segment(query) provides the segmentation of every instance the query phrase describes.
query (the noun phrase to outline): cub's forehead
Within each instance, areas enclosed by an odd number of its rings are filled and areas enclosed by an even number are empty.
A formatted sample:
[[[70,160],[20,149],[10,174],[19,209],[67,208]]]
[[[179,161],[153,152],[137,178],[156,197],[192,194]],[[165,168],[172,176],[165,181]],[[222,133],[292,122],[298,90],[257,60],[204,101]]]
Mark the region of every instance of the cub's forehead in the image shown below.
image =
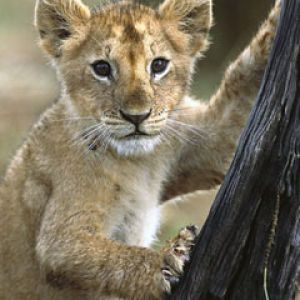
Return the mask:
[[[106,38],[114,38],[118,39],[122,42],[138,43],[144,40],[146,36],[158,36],[161,32],[161,23],[159,14],[151,8],[138,4],[123,4],[110,5],[94,12],[92,18],[92,32],[100,32]]]

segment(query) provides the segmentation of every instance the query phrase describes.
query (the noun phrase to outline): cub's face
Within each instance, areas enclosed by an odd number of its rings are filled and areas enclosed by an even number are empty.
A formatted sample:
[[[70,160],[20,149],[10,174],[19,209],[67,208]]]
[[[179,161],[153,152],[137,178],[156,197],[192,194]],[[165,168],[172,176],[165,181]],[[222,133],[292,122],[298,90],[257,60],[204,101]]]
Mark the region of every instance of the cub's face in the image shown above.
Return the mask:
[[[207,35],[211,22],[211,3],[207,0],[168,0],[157,11],[144,6],[124,2],[107,6],[96,11],[92,12],[79,1],[52,0],[45,1],[39,0],[36,7],[36,23],[40,34],[42,46],[54,60],[65,88],[74,117],[88,118],[93,124],[86,125],[84,136],[91,151],[99,147],[112,148],[120,155],[139,155],[152,151],[156,145],[163,141],[167,130],[173,130],[168,123],[187,90],[195,57],[207,46]]]

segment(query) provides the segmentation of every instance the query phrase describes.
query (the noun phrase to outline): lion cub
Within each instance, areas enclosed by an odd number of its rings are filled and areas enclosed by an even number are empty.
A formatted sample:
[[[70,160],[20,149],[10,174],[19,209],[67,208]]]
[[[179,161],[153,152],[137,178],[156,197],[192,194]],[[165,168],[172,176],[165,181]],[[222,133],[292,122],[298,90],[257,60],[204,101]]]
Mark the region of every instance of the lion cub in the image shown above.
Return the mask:
[[[221,87],[208,103],[196,102],[187,96],[192,70],[196,60],[208,46],[208,34],[212,21],[212,0],[167,0],[156,10],[142,5],[126,2],[113,3],[92,11],[79,0],[38,0],[36,6],[36,24],[40,37],[40,45],[50,57],[56,69],[62,88],[60,99],[44,113],[11,163],[0,189],[0,299],[28,300],[41,299],[97,299],[120,298],[142,300],[160,299],[178,279],[188,258],[196,232],[194,226],[183,229],[173,243],[159,253],[147,248],[153,240],[159,224],[159,201],[186,192],[214,186],[222,181],[259,86],[264,70],[275,29],[279,6],[275,8],[250,45],[227,70]]]

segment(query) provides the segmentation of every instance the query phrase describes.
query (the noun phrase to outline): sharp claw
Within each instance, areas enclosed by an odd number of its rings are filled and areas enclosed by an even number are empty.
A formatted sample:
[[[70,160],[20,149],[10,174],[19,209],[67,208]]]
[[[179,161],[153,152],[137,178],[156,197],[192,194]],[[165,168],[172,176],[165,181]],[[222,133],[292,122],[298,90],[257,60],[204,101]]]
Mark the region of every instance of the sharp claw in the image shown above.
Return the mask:
[[[162,269],[162,273],[167,281],[169,282],[171,287],[174,287],[177,283],[178,285],[179,279],[180,281],[179,277],[173,275],[170,270],[167,267]]]
[[[189,231],[190,231],[196,236],[198,234],[199,228],[195,225],[190,225],[186,227]]]
[[[169,276],[173,276],[171,272],[168,268],[163,268],[162,271],[163,275],[167,277]]]
[[[172,289],[175,285],[177,285],[178,284],[180,279],[177,277],[173,276],[169,278],[169,282],[171,286]]]

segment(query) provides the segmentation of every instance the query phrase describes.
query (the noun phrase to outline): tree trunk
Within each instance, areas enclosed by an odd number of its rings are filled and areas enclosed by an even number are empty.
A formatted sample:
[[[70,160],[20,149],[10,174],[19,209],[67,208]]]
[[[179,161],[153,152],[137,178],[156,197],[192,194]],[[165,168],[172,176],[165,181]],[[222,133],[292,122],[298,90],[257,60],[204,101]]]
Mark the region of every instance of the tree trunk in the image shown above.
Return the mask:
[[[251,114],[247,125],[241,137],[235,157],[219,193],[214,203],[209,216],[199,236],[189,265],[181,282],[175,289],[169,299],[188,299],[215,300],[219,299],[240,300],[280,299],[285,300],[294,299],[297,280],[300,272],[300,73],[300,0],[286,0],[283,4],[279,26],[269,62],[256,104]]]

